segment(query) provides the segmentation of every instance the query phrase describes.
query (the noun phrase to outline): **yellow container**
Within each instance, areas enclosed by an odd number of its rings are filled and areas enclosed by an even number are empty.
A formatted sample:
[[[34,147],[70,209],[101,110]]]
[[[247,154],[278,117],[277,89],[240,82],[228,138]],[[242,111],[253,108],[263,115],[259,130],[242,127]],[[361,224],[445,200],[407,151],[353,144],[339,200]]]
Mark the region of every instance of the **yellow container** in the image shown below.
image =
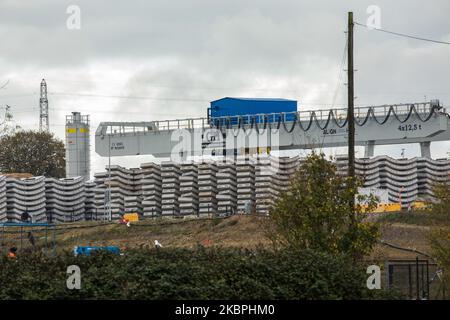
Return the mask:
[[[139,221],[139,215],[136,213],[128,213],[130,214],[125,214],[124,213],[123,218],[131,222],[135,222]]]
[[[369,213],[377,213],[392,212],[396,212],[401,211],[401,205],[398,203],[388,203],[390,204],[381,203],[373,210]],[[362,212],[367,213],[367,205],[362,205]]]
[[[429,205],[426,203],[422,201],[417,201],[412,204],[412,209],[417,210],[425,210],[429,209]]]

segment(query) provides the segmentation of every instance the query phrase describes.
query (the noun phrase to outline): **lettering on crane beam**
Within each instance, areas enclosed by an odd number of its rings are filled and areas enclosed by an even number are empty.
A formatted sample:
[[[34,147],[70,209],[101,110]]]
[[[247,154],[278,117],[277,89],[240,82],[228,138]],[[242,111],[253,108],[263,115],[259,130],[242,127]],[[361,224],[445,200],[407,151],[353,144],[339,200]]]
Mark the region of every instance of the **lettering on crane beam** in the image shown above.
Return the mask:
[[[324,135],[332,134],[336,134],[337,133],[336,129],[324,129],[323,132]]]
[[[124,150],[125,148],[124,143],[122,142],[118,142],[116,143],[111,143],[111,150]]]
[[[323,130],[323,135],[330,135],[343,134],[347,132],[349,130],[345,129],[334,129],[332,128],[330,129],[327,128]]]
[[[407,124],[403,125],[399,125],[398,130],[401,131],[411,131],[422,130],[422,125],[420,124]]]

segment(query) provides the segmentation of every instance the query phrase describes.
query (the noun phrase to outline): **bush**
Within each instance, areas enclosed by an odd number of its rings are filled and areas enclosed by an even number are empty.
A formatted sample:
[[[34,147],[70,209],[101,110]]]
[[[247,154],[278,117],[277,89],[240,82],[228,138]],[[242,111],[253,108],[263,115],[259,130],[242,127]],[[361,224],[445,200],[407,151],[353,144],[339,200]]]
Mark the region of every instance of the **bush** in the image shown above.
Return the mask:
[[[290,188],[279,197],[270,211],[268,227],[268,235],[277,247],[292,247],[298,249],[308,249],[325,252],[331,254],[345,254],[359,260],[362,256],[369,254],[379,237],[379,230],[375,224],[363,221],[365,216],[362,205],[354,205],[357,187],[361,185],[361,181],[338,175],[336,171],[336,167],[321,154],[312,153],[301,166],[292,180]],[[358,196],[358,201],[367,203],[369,211],[377,205],[374,196]]]
[[[99,252],[89,257],[75,257],[69,252],[50,258],[41,254],[19,255],[17,262],[4,259],[0,261],[0,299],[241,299],[363,299],[388,297],[385,292],[373,292],[365,288],[367,276],[364,269],[343,257],[308,251],[293,252],[286,250],[275,251],[261,250],[252,251],[240,249],[207,249],[199,247],[193,250],[185,249],[135,249],[128,251],[122,256]],[[68,265],[78,265],[81,270],[81,290],[70,290],[66,288],[67,270]]]
[[[444,288],[450,288],[450,184],[449,186],[450,180],[447,180],[446,182],[436,185],[434,189],[434,194],[436,201],[432,203],[431,207],[430,216],[433,226],[427,233],[431,249],[431,254],[443,272],[442,277]],[[447,292],[447,299],[449,296],[448,290],[444,290]]]

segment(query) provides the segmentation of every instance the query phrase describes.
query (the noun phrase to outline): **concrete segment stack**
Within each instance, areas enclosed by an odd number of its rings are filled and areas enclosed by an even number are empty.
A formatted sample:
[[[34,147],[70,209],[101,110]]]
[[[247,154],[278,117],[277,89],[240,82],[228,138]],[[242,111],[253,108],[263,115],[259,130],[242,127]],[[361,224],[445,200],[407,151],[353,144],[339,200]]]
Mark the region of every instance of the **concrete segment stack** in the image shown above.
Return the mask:
[[[73,178],[67,178],[61,179],[45,178],[45,185],[46,209],[48,221],[54,223],[81,221],[85,219],[85,206],[86,198],[84,177],[75,177]]]
[[[94,185],[95,183],[94,192],[94,200],[96,211],[96,218],[99,220],[105,220],[108,218],[107,198],[106,196],[108,187],[107,186],[108,172],[99,172],[94,174]]]
[[[280,157],[279,162],[278,179],[280,183],[279,191],[284,192],[288,190],[290,186],[290,183],[295,175],[300,165],[300,160],[298,156],[293,157]]]
[[[242,213],[248,210],[254,213],[256,200],[255,195],[255,167],[254,163],[253,158],[247,158],[243,157],[237,159],[236,164],[237,193],[237,201],[238,211]]]
[[[361,158],[355,160],[356,173],[364,180],[364,187],[369,188],[377,188],[387,190],[389,195],[389,201],[395,203],[401,202],[403,208],[407,208],[411,203],[417,200],[426,200],[431,198],[432,194],[433,185],[438,182],[449,181],[450,165],[450,160],[446,159],[438,160],[434,160],[427,158],[395,159],[385,156],[378,156],[373,158]],[[347,171],[347,156],[337,156],[336,163],[339,175],[345,175]]]
[[[182,215],[198,215],[199,206],[198,193],[199,193],[198,186],[198,164],[191,162],[181,164],[180,190],[181,195],[179,199],[180,213]]]
[[[1,223],[7,222],[7,214],[6,216],[7,211],[7,207],[6,190],[6,177],[4,176],[0,176],[0,223]]]
[[[217,186],[218,192],[217,196],[218,204],[218,213],[230,214],[237,213],[237,186],[236,171],[236,167],[233,163],[221,162],[217,162],[218,171],[216,175],[217,179]]]
[[[90,181],[89,182],[85,182],[85,220],[96,220],[97,218],[97,210],[95,204],[95,183]]]
[[[141,185],[143,201],[142,202],[143,213],[144,217],[158,216],[162,214],[161,205],[162,189],[161,166],[154,163],[145,163],[141,164],[142,176],[143,176]]]
[[[45,182],[45,177],[40,176],[36,177],[22,179],[18,179],[7,177],[6,182],[7,218],[8,222],[21,222],[22,213],[27,212],[31,217],[32,222],[41,223],[47,222],[46,211]]]
[[[199,198],[199,215],[209,215],[217,213],[217,180],[216,176],[217,172],[217,165],[213,162],[204,162],[198,165],[198,176]]]
[[[179,207],[180,187],[180,183],[179,179],[181,175],[180,165],[176,164],[172,162],[162,162],[161,166],[162,186],[162,198],[161,203],[162,215],[179,215]]]
[[[257,157],[238,157],[234,162],[214,161],[198,163],[189,162],[180,164],[165,161],[160,165],[152,163],[145,163],[138,169],[126,169],[119,166],[111,166],[111,178],[107,172],[96,173],[94,182],[84,182],[81,178],[59,179],[36,177],[23,179],[0,176],[0,222],[20,222],[23,213],[27,212],[32,216],[34,222],[45,222],[49,220],[55,222],[78,221],[85,219],[108,219],[108,213],[105,198],[109,184],[111,188],[111,198],[112,218],[116,219],[123,213],[136,212],[145,216],[170,215],[204,215],[239,212],[256,212],[260,214],[267,214],[271,205],[281,192],[288,190],[291,179],[305,158],[293,157],[284,157],[261,156]],[[384,156],[367,159],[356,159],[356,171],[364,180],[364,187],[375,190],[384,190],[390,202],[402,202],[404,209],[414,201],[431,199],[433,187],[436,183],[449,182],[450,168],[450,159],[431,160],[427,158],[395,159]],[[347,157],[337,157],[336,164],[339,174],[345,175],[347,168]]]
[[[275,199],[277,198],[280,191],[280,182],[278,178],[279,164],[278,158],[266,156],[258,157],[255,167],[255,182],[256,204],[256,213],[261,214],[268,214],[270,208],[274,202]]]

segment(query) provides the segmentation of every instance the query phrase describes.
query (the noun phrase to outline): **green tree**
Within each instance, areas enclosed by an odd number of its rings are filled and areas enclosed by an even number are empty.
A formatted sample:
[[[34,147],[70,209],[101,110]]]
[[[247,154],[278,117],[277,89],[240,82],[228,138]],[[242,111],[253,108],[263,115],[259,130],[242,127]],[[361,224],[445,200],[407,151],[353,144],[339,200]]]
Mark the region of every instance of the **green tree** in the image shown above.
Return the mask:
[[[439,224],[441,223],[446,224],[450,223],[450,176],[448,181],[437,184],[434,186],[433,191],[434,197],[436,201],[431,202],[431,216],[434,221]]]
[[[336,171],[336,167],[321,154],[312,153],[301,166],[292,180],[289,190],[281,195],[270,210],[270,217],[268,225],[268,234],[276,246],[291,247],[295,249],[308,249],[333,254],[344,254],[357,259],[364,255],[369,253],[379,237],[378,227],[372,223],[364,222],[363,206],[358,204],[353,208],[349,205],[355,196],[355,191],[362,183],[358,180],[352,182],[350,178],[338,175]],[[358,196],[359,203],[365,203],[369,210],[376,206],[376,200],[374,196]]]
[[[431,254],[443,271],[442,280],[447,292],[450,287],[450,188],[449,186],[450,178],[449,181],[435,185],[434,192],[435,201],[431,204],[430,217],[433,223],[428,234],[428,238],[431,249]]]
[[[65,177],[65,150],[64,143],[55,137],[52,133],[32,131],[20,131],[0,138],[0,172],[5,173],[29,173],[36,176],[61,177]]]

